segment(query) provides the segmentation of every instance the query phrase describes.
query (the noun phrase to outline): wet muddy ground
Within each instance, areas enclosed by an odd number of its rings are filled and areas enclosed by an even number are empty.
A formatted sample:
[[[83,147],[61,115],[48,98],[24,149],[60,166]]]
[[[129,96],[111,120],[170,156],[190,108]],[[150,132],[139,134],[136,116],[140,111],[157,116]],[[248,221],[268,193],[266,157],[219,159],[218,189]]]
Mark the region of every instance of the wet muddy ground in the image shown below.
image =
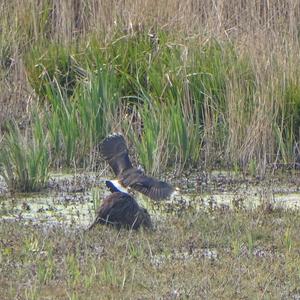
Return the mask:
[[[272,208],[295,209],[300,209],[300,174],[295,172],[288,174],[281,174],[277,176],[263,179],[247,177],[224,171],[215,171],[210,173],[184,175],[179,178],[170,178],[169,181],[174,185],[180,187],[181,195],[170,201],[165,201],[157,203],[146,199],[140,194],[135,195],[136,199],[149,210],[153,218],[160,217],[166,212],[180,213],[185,210],[196,211],[200,210],[227,209],[253,209],[260,205]],[[95,173],[83,173],[74,175],[70,174],[52,174],[51,178],[46,189],[40,193],[26,194],[11,194],[6,188],[4,182],[0,180],[0,214],[1,220],[22,220],[26,222],[45,224],[72,224],[79,227],[86,227],[93,220],[95,210],[109,192],[105,187],[104,178]]]
[[[299,258],[300,240],[299,204],[300,200],[299,177],[297,173],[284,174],[264,179],[243,177],[232,173],[218,171],[210,173],[183,175],[179,178],[168,177],[170,182],[181,188],[181,196],[171,201],[155,203],[136,194],[137,200],[149,209],[155,225],[154,231],[143,231],[133,232],[125,230],[118,231],[105,226],[99,226],[90,232],[84,230],[94,218],[95,209],[108,192],[104,186],[104,174],[86,173],[73,175],[53,174],[47,188],[40,193],[28,194],[10,194],[1,180],[0,187],[0,289],[1,299],[299,299],[300,262]]]

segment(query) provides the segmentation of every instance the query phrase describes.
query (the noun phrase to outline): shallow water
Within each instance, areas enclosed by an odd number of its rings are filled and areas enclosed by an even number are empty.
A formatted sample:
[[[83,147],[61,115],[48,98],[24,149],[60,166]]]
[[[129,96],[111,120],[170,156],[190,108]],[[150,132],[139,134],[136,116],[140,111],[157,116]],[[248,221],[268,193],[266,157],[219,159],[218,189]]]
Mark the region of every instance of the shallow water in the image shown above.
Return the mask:
[[[285,209],[300,209],[300,203],[299,176],[290,176],[268,180],[257,180],[241,178],[230,173],[216,172],[208,175],[200,180],[196,173],[188,177],[170,181],[181,186],[181,195],[175,199],[156,204],[142,196],[136,194],[136,199],[149,210],[154,219],[161,216],[167,212],[181,212],[187,209],[197,210],[218,208],[235,209],[252,209],[267,202],[273,206]],[[2,221],[10,221],[19,220],[41,224],[65,224],[83,227],[87,227],[93,220],[95,211],[102,199],[109,193],[104,187],[104,179],[97,177],[95,173],[83,173],[85,174],[74,175],[52,174],[48,189],[42,193],[10,195],[5,188],[4,182],[0,180],[0,216]]]
[[[72,199],[71,201],[65,200],[65,196],[58,196],[38,195],[24,198],[20,197],[16,199],[6,199],[1,201],[1,218],[7,220],[22,220],[30,222],[46,223],[50,223],[54,224],[61,223],[76,224],[87,225],[92,218],[94,209],[93,204],[90,200],[91,196],[87,194],[83,197],[77,194],[72,194],[66,199]]]
[[[98,186],[103,182],[92,173],[73,176],[75,175],[69,175],[57,174],[53,175],[49,183],[49,188],[42,193],[9,195],[9,193],[3,193],[0,199],[0,214],[1,220],[13,221],[14,220],[21,220],[25,222],[29,222],[43,224],[66,224],[87,227],[89,223],[93,220],[96,207],[98,206],[101,195],[105,195],[109,192],[101,190]]]

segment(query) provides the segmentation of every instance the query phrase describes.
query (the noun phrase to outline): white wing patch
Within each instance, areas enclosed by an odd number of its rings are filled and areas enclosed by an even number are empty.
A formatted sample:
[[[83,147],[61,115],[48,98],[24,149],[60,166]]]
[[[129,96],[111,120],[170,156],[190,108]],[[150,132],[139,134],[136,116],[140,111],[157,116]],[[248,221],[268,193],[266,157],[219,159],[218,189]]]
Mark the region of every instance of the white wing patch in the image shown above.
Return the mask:
[[[119,191],[124,193],[129,194],[128,189],[127,189],[123,186],[122,186],[118,180],[109,180],[114,186],[115,188],[119,190]]]

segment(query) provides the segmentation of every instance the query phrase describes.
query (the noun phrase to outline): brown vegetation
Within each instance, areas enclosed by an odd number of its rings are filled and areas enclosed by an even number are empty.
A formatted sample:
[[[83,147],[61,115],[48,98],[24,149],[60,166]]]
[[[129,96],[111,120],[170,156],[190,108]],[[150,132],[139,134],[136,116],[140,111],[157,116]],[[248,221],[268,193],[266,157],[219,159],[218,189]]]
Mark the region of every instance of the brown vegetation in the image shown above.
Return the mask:
[[[256,169],[264,170],[267,163],[280,160],[286,163],[291,161],[288,151],[293,154],[293,162],[297,161],[299,155],[298,142],[298,103],[299,67],[299,35],[300,7],[299,3],[285,0],[277,1],[228,1],[196,0],[180,1],[102,1],[90,0],[86,1],[40,0],[26,1],[14,0],[3,2],[0,8],[0,38],[1,42],[0,51],[0,126],[3,130],[5,121],[15,117],[22,123],[30,109],[31,103],[37,102],[36,90],[32,89],[28,81],[28,71],[24,66],[24,60],[27,53],[32,47],[50,42],[56,42],[66,47],[71,45],[79,48],[82,54],[93,38],[103,41],[102,45],[106,46],[106,41],[113,41],[123,35],[133,35],[140,32],[152,33],[162,30],[171,34],[176,45],[182,48],[182,65],[186,67],[191,47],[201,47],[213,39],[220,43],[225,41],[232,44],[241,66],[240,73],[235,70],[226,69],[226,102],[223,109],[219,114],[223,118],[216,118],[214,112],[220,109],[209,95],[205,98],[203,140],[205,163],[209,163],[211,159],[216,160],[219,150],[222,159],[224,152],[229,160],[233,157],[244,166],[255,158]],[[223,142],[218,141],[216,147],[216,136],[221,133],[215,130],[226,119],[226,132]],[[243,66],[245,59],[255,73],[250,74],[246,85]],[[187,105],[183,108],[186,122],[192,122],[188,117],[189,109]],[[253,82],[254,94],[249,96],[249,82]],[[285,140],[289,138],[294,141],[287,150]],[[186,93],[183,97],[186,105],[191,100]],[[289,133],[285,130],[294,126]],[[211,153],[216,153],[212,158]]]

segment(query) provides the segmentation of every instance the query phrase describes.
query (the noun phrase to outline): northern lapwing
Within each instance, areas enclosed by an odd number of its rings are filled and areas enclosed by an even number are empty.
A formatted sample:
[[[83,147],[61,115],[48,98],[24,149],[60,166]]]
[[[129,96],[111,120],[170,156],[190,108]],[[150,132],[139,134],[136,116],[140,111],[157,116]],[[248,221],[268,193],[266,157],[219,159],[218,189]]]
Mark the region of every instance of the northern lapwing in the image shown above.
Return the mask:
[[[119,192],[128,193],[128,188],[133,189],[145,195],[154,200],[160,200],[171,197],[174,195],[178,194],[178,189],[173,187],[166,182],[158,180],[152,177],[145,175],[142,169],[133,167],[128,154],[128,149],[124,138],[120,133],[115,133],[108,136],[100,143],[99,148],[101,154],[108,163],[117,177],[117,180],[110,180],[106,181],[106,185],[114,192]]]
[[[114,192],[106,197],[103,201],[101,205],[98,209],[96,213],[96,217],[94,221],[90,226],[89,229],[95,228],[95,225],[100,224],[110,225],[119,229],[122,227],[129,229],[139,229],[141,226],[147,228],[152,229],[152,224],[150,216],[146,209],[140,207],[133,197],[126,193],[118,192]]]

